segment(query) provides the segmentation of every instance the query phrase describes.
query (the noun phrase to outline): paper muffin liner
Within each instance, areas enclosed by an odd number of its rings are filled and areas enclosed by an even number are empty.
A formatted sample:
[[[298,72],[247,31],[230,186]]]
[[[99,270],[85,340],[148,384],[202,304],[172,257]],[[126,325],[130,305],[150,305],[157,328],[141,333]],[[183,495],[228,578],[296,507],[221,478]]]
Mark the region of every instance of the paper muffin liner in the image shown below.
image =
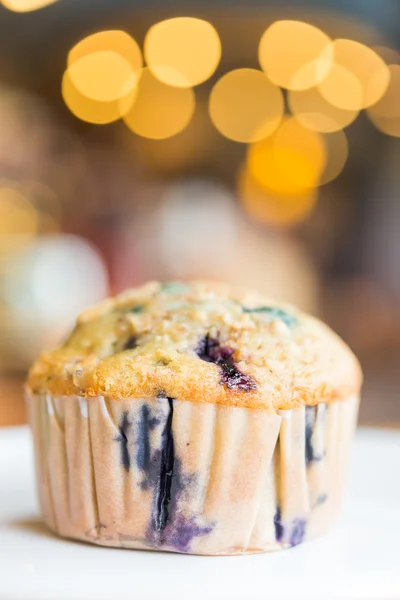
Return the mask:
[[[47,395],[29,395],[28,402],[34,441],[39,500],[44,520],[51,529],[63,536],[108,546],[160,550],[209,555],[250,553],[276,550],[296,545],[317,535],[327,528],[340,507],[349,446],[356,423],[359,400],[355,395],[344,401],[284,411],[274,414],[263,411],[204,403],[185,402],[170,398],[113,400],[108,398],[54,397]]]

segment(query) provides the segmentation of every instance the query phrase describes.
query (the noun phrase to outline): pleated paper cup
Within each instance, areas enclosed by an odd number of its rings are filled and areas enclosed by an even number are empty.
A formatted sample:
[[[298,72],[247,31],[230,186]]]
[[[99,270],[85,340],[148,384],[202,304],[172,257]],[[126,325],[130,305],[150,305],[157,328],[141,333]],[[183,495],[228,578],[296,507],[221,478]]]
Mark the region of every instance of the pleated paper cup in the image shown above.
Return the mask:
[[[293,546],[318,535],[328,527],[340,508],[350,443],[356,423],[359,399],[355,396],[339,402],[270,413],[265,411],[203,403],[185,402],[169,398],[113,400],[109,398],[59,397],[29,394],[27,399],[34,442],[38,491],[43,518],[51,529],[62,536],[108,546],[210,555],[228,555],[271,551]]]

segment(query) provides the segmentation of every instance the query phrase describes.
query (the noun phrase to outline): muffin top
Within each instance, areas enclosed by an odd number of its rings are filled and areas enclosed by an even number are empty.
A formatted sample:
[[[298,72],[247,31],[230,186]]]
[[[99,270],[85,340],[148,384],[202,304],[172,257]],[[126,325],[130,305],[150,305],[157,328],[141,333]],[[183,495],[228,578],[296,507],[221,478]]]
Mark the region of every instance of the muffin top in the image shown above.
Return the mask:
[[[82,313],[67,341],[58,349],[42,354],[30,370],[27,386],[32,392],[56,395],[104,396],[115,399],[166,396],[184,401],[205,402],[275,411],[343,399],[359,393],[362,376],[358,361],[345,343],[324,324],[289,305],[278,303],[250,290],[212,282],[166,283],[151,282],[140,287],[128,290]]]

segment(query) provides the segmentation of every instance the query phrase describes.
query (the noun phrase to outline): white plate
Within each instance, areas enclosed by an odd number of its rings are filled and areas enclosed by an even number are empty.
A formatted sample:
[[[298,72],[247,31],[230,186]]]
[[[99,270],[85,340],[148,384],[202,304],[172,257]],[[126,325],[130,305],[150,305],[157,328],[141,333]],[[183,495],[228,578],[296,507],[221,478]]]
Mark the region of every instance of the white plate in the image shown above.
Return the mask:
[[[31,441],[27,428],[0,429],[0,599],[81,600],[123,599],[196,600],[226,599],[232,600],[298,598],[316,599],[383,600],[400,599],[400,431],[365,429],[359,431],[353,449],[346,506],[336,526],[322,538],[283,552],[239,557],[201,557],[164,553],[102,548],[60,539],[54,536],[41,524],[34,489]]]

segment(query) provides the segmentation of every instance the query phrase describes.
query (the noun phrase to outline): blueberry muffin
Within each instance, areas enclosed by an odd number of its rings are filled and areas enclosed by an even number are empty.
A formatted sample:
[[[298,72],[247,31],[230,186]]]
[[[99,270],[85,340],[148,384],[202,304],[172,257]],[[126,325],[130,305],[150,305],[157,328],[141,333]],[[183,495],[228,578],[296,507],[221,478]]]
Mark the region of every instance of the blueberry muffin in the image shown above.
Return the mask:
[[[209,282],[163,283],[152,282],[119,295],[81,314],[70,336],[61,348],[41,355],[28,373],[27,396],[35,449],[38,487],[42,514],[49,527],[61,535],[110,546],[213,555],[260,552],[294,546],[321,533],[337,513],[341,498],[349,445],[356,422],[362,376],[358,362],[347,346],[324,324],[290,306],[279,304],[252,291]]]

